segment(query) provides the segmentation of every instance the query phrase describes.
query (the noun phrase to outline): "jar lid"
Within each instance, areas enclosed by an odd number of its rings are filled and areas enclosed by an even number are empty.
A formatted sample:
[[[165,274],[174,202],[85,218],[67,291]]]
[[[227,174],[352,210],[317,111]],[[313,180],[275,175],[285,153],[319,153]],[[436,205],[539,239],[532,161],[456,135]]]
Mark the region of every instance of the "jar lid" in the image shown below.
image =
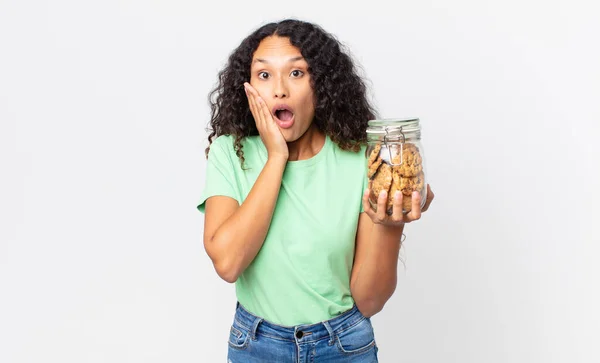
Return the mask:
[[[386,119],[377,119],[368,121],[368,127],[366,131],[368,135],[369,134],[379,135],[380,134],[395,134],[415,132],[420,130],[420,123],[419,118],[404,118],[400,119],[396,118],[388,118]]]

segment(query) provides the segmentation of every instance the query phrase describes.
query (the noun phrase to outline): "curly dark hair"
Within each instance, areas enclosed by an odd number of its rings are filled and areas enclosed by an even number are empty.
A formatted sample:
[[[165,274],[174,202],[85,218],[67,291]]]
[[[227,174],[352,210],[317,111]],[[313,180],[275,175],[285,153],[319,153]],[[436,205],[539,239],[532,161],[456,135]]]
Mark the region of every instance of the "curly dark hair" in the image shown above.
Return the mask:
[[[254,119],[250,111],[243,83],[250,80],[250,70],[253,55],[262,40],[269,36],[287,37],[294,46],[298,48],[308,64],[308,71],[311,77],[311,85],[315,94],[315,113],[313,121],[319,129],[327,135],[342,149],[357,152],[366,141],[367,122],[375,117],[375,110],[367,99],[365,83],[357,73],[357,68],[348,54],[344,52],[342,44],[319,26],[311,23],[294,19],[287,19],[263,25],[243,40],[239,46],[231,53],[225,68],[218,73],[218,85],[209,94],[211,113],[210,127],[207,128],[209,145],[206,149],[207,158],[212,140],[221,135],[235,135],[234,149],[243,167],[244,159],[241,141],[244,137],[259,135]]]

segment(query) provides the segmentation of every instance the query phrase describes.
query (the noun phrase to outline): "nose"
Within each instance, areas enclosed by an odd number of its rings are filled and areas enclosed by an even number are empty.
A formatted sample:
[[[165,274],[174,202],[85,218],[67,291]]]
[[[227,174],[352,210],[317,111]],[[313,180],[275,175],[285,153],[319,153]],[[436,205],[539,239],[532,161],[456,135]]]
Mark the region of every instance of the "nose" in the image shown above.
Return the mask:
[[[289,96],[289,93],[287,85],[284,77],[279,77],[279,79],[275,82],[273,91],[274,93],[274,97],[277,98],[285,98]]]

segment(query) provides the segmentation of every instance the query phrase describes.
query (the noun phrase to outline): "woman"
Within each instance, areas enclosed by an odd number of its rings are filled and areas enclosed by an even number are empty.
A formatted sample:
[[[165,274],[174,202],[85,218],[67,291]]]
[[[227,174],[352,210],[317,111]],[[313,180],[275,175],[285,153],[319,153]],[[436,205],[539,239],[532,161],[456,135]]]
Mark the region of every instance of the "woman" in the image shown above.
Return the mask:
[[[393,215],[385,214],[387,195],[379,195],[377,213],[371,209],[368,200],[365,151],[367,122],[376,116],[366,97],[366,89],[351,60],[334,37],[316,25],[294,19],[263,25],[241,42],[219,75],[220,82],[211,95],[212,113],[205,188],[198,209],[205,213],[204,245],[220,278],[236,284],[237,305],[233,324],[230,331],[228,359],[233,362],[377,362],[377,350],[370,317],[380,311],[395,289],[400,240],[405,224],[418,219],[431,202],[433,195],[428,189],[428,200],[421,211],[419,195],[413,195],[411,213],[402,214],[402,194],[395,195]]]

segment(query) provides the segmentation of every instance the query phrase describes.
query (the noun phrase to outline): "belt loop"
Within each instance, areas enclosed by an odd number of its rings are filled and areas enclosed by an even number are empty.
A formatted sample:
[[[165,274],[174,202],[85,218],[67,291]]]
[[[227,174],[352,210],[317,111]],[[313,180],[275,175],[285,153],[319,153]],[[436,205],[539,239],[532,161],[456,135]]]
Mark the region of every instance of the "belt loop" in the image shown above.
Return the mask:
[[[330,336],[329,345],[333,345],[334,343],[335,334],[334,333],[328,321],[324,321],[323,324],[327,330]]]
[[[256,340],[256,333],[258,326],[263,320],[262,318],[259,318],[257,316],[253,324],[251,332],[251,336],[252,340]]]

